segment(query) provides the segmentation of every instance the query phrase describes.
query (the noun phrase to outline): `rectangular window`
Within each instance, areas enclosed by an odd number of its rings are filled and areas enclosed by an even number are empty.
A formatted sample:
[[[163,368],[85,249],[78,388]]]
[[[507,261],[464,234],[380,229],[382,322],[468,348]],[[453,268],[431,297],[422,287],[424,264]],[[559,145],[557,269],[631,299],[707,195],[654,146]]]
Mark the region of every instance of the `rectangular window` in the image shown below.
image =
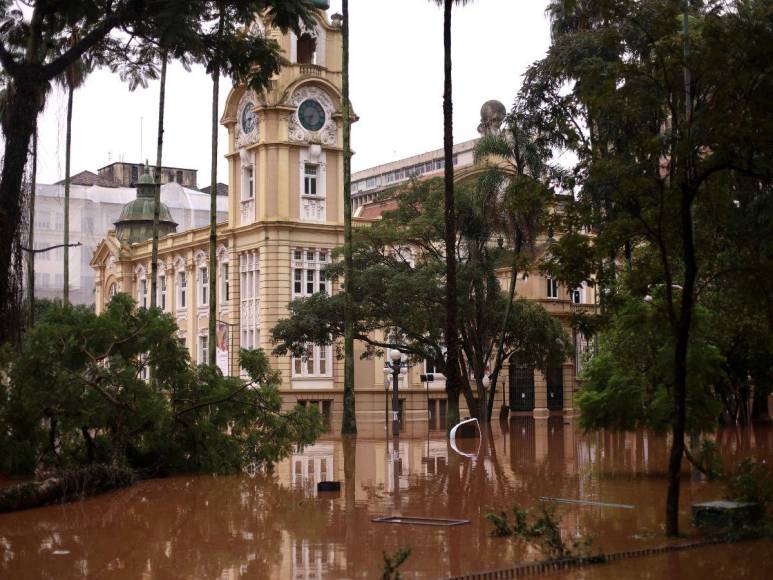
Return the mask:
[[[306,272],[306,294],[309,295],[314,294],[314,289],[315,291],[314,285],[315,271],[309,268]]]
[[[300,295],[302,292],[302,281],[303,269],[296,269],[294,272],[294,290],[295,294]]]
[[[547,287],[547,297],[553,299],[558,298],[558,281],[554,279],[549,278],[546,279]]]
[[[306,344],[307,357],[292,358],[292,369],[294,377],[328,377],[331,375],[332,353],[332,347],[325,346]]]
[[[138,180],[139,174],[139,170],[138,166],[132,166],[131,171],[131,181],[132,187]]]
[[[199,268],[200,292],[199,296],[200,300],[200,305],[206,305],[208,302],[208,283],[209,285],[207,268]]]
[[[206,364],[208,360],[208,336],[199,336],[199,359],[198,364]]]
[[[228,263],[223,263],[221,266],[221,303],[227,303],[229,299],[229,267]]]
[[[178,308],[182,309],[186,308],[187,302],[187,277],[186,272],[183,271],[178,273]]]
[[[142,278],[139,282],[138,302],[139,302],[141,308],[147,308],[147,280]]]
[[[166,296],[167,292],[166,283],[166,275],[161,275],[158,279],[158,290],[159,294],[158,301],[160,307],[162,311],[166,311]]]
[[[317,195],[317,182],[318,166],[313,164],[306,163],[304,166],[304,195],[315,196]]]
[[[254,167],[251,165],[244,167],[243,173],[244,173],[243,189],[244,189],[242,196],[243,199],[252,199],[254,196]]]
[[[177,170],[176,173],[176,181],[177,183],[182,185],[183,183],[183,171],[181,170]]]
[[[582,287],[581,287],[573,290],[572,289],[571,296],[572,302],[575,304],[582,304]]]

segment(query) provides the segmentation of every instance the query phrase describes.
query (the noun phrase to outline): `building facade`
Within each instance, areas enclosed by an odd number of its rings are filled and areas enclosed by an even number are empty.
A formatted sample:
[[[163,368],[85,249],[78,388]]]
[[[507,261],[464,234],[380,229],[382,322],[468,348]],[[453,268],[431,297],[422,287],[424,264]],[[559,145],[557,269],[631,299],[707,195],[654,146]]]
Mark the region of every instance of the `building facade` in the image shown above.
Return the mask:
[[[177,319],[180,338],[186,342],[194,362],[205,361],[210,348],[217,348],[217,360],[224,373],[239,374],[238,348],[260,348],[272,353],[271,328],[288,313],[288,301],[322,291],[333,292],[340,290],[322,275],[335,247],[343,244],[343,126],[341,108],[341,21],[332,22],[320,10],[314,28],[298,36],[264,28],[259,18],[255,24],[278,43],[289,61],[262,96],[242,86],[231,90],[221,122],[228,130],[229,193],[227,222],[218,225],[217,272],[208,272],[208,228],[200,228],[163,237],[159,243],[160,275],[158,304]],[[330,347],[315,346],[309,359],[271,356],[271,365],[281,372],[283,401],[289,406],[297,402],[318,406],[333,429],[340,424],[343,394],[343,365]],[[96,273],[97,312],[102,311],[114,292],[127,292],[143,305],[150,266],[150,242],[123,244],[110,231],[91,260]],[[545,375],[524,370],[509,383],[506,372],[495,404],[519,402],[518,409],[544,417],[552,410],[571,412],[576,380],[573,360]],[[400,379],[402,423],[407,430],[418,424],[444,429],[445,395],[442,375],[430,383],[422,383],[420,376],[433,370],[416,364]],[[362,345],[355,345],[355,385],[359,432],[382,433],[389,385],[385,378],[383,358],[361,359]],[[592,297],[571,293],[536,275],[519,283],[519,295],[538,299],[554,314],[565,321],[573,310],[593,301]],[[208,276],[217,276],[218,344],[208,343]],[[379,176],[417,166],[419,159],[376,167],[370,173]],[[460,159],[469,154],[471,162],[457,172],[461,180],[477,171],[471,161],[473,141],[459,146]],[[436,152],[430,152],[421,164],[433,163],[430,173],[441,172]],[[363,226],[381,213],[371,211],[356,219]],[[359,173],[367,181],[369,172]]]

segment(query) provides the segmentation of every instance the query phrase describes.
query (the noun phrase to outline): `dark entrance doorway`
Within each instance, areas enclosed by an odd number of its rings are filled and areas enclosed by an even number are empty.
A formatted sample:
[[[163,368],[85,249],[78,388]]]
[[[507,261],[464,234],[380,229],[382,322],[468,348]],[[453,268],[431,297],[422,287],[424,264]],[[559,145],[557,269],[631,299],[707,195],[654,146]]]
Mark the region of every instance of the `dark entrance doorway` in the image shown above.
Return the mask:
[[[509,373],[509,393],[510,409],[513,411],[533,411],[534,407],[535,394],[534,379],[534,369],[531,367],[515,366],[511,366]]]
[[[547,405],[549,410],[563,410],[563,369],[560,365],[555,367],[549,367],[547,375]]]

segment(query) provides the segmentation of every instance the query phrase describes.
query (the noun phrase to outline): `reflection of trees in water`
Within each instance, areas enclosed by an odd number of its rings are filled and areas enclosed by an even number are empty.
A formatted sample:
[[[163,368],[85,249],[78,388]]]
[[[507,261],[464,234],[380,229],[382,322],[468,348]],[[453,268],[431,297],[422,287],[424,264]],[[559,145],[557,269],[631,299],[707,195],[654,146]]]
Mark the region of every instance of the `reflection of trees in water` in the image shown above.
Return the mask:
[[[129,578],[154,577],[195,578],[217,578],[226,570],[234,570],[249,578],[271,576],[272,567],[280,566],[282,555],[282,530],[306,526],[319,528],[325,517],[317,507],[268,479],[239,477],[199,477],[144,482],[131,489],[84,502],[14,514],[23,517],[9,527],[5,518],[0,524],[0,538],[7,555],[0,562],[0,577],[19,577],[33,565],[40,578],[62,578],[66,570],[91,577]],[[65,555],[52,555],[55,550],[70,551]]]

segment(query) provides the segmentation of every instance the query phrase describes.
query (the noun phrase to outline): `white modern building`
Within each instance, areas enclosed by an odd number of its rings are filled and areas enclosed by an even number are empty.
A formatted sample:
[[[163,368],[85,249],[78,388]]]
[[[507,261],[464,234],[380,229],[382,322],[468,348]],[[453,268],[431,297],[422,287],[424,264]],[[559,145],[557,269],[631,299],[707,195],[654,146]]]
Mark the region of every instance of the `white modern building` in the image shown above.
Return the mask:
[[[445,163],[444,150],[438,149],[396,161],[380,165],[357,172],[352,175],[351,195],[352,199],[352,208],[355,212],[364,205],[378,200],[380,193],[414,177],[431,176],[443,176]],[[479,139],[474,139],[456,144],[453,149],[453,161],[455,169],[474,165],[474,148]]]
[[[97,246],[108,231],[113,229],[124,205],[136,198],[136,189],[129,187],[114,187],[96,184],[92,185],[74,184],[70,186],[70,244],[81,243],[79,247],[70,248],[69,278],[70,282],[70,301],[74,304],[94,304],[95,277],[89,263]],[[38,250],[62,244],[64,237],[64,184],[39,184],[36,189],[34,229],[34,248]],[[170,208],[178,232],[209,225],[210,195],[172,182],[161,186],[161,199]],[[36,252],[35,257],[35,293],[37,298],[61,298],[63,293],[63,247],[46,252]],[[227,221],[228,197],[220,194],[217,198],[218,222]]]

